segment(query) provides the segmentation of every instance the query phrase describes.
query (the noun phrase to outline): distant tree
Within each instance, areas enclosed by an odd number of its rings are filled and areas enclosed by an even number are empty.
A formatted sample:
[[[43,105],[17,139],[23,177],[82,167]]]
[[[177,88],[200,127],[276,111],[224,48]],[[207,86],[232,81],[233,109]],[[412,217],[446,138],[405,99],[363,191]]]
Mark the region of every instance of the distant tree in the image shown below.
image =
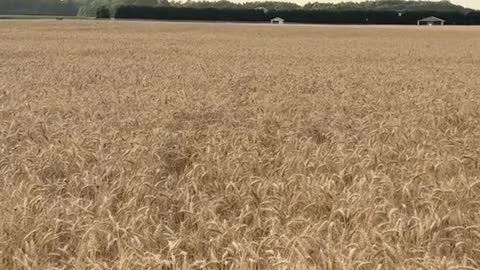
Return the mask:
[[[109,19],[111,16],[109,8],[105,6],[102,6],[98,8],[96,12],[96,18],[99,19]]]
[[[456,11],[457,12],[464,12],[468,10],[462,6],[453,4],[451,2],[444,0],[439,2],[437,1],[416,1],[394,0],[377,0],[375,1],[351,2],[343,2],[335,4],[331,3],[322,3],[314,2],[305,4],[303,9],[328,10],[364,10],[387,11],[395,11],[399,12],[408,11],[427,11],[450,12]]]
[[[164,7],[166,7],[171,6],[168,0],[158,0],[157,6]]]
[[[135,3],[136,5],[149,6],[155,6],[159,3],[158,2],[157,0],[136,0]]]
[[[130,5],[141,6],[169,6],[168,0],[76,0],[80,7],[78,13],[79,16],[95,16],[97,11],[99,7],[105,6],[110,9],[112,15],[116,9],[120,6]]]
[[[459,12],[467,12],[471,10],[444,0],[440,1],[427,0],[423,1],[403,0],[374,0],[359,2],[346,1],[339,3],[324,3],[314,2],[308,3],[302,6],[292,2],[286,2],[279,0],[272,1],[264,0],[254,0],[250,2],[239,3],[232,0],[133,0],[68,0],[74,2],[80,9],[78,14],[84,16],[95,16],[96,10],[101,6],[107,6],[112,13],[120,6],[144,6],[167,7],[229,9],[253,9],[259,7],[263,7],[270,11],[293,10],[317,10],[340,11],[394,11],[398,12],[415,11]],[[29,1],[57,1],[64,2],[67,0],[0,0],[0,8],[3,3]]]
[[[227,0],[221,0],[217,1],[213,0],[156,0],[0,0],[0,14],[53,15],[66,15],[95,16],[98,8],[104,6],[110,9],[111,15],[120,6],[130,5],[143,6],[170,7],[206,8],[227,9],[253,9],[259,7],[267,8],[269,11],[282,10],[318,10],[341,11],[394,11],[399,12],[416,11],[455,12],[460,12],[467,13],[473,10],[457,5],[445,0],[440,1],[426,0],[422,1],[404,0],[374,0],[359,2],[354,2],[347,0],[337,4],[329,3],[312,2],[301,6],[291,2],[260,0],[255,0],[251,2],[239,3]]]
[[[257,8],[216,8],[208,7],[204,8],[175,6],[171,7],[154,7],[130,5],[131,6],[122,6],[118,8],[115,14],[115,18],[126,19],[126,18],[135,19],[185,20],[229,21],[261,21],[265,22],[274,17],[280,17],[284,19],[288,22],[303,23],[344,24],[417,24],[417,19],[431,16],[435,16],[446,20],[447,24],[457,25],[474,24],[480,24],[480,12],[476,12],[440,11],[431,10],[411,11],[402,12],[400,17],[399,12],[390,10],[318,10],[296,9],[273,10],[266,13],[262,10]]]
[[[241,5],[241,7],[246,8],[250,8],[263,7],[269,10],[292,10],[301,9],[302,7],[297,4],[288,2],[274,1],[262,1],[260,2],[245,2],[245,3]]]
[[[64,15],[66,16],[75,15],[78,9],[78,3],[70,0],[4,0],[0,0],[0,14],[25,15]]]

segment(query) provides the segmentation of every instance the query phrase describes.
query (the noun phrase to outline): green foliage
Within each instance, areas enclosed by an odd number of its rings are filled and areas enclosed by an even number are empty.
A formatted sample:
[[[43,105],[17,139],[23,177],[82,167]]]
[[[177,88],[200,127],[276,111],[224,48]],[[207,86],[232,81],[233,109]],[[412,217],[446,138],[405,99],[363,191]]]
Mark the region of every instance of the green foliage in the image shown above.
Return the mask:
[[[99,19],[109,19],[111,16],[109,8],[105,6],[102,6],[98,8],[96,12],[96,18]]]
[[[269,19],[268,15],[261,10],[247,9],[238,9],[224,8],[220,9],[214,8],[201,8],[179,7],[157,7],[135,6],[122,6],[117,9],[115,18],[125,19],[129,18],[138,19],[159,19],[182,20],[195,20],[218,21],[245,21],[249,22],[256,21],[264,21]]]
[[[258,7],[263,7],[269,10],[280,10],[301,9],[302,7],[297,4],[288,2],[272,1],[263,1],[251,2],[239,3],[231,2],[227,0],[213,1],[194,1],[188,0],[184,2],[180,2],[170,1],[170,6],[178,7],[193,8],[205,8],[228,9],[252,9]]]
[[[94,16],[99,7],[106,6],[111,12],[111,13],[115,10],[120,6],[125,5],[148,6],[165,6],[164,2],[168,3],[168,0],[159,0],[161,1],[155,0],[82,0],[79,4],[80,6],[78,14],[80,16]]]
[[[250,8],[263,7],[269,10],[292,10],[301,9],[302,7],[294,3],[285,2],[273,1],[266,1],[260,2],[262,1],[258,1],[256,2],[247,2],[243,4],[242,5],[243,8]]]
[[[395,11],[399,12],[412,11],[428,11],[449,12],[453,11],[462,12],[469,10],[459,5],[455,5],[448,1],[416,1],[394,0],[376,0],[376,1],[352,2],[342,2],[337,4],[329,3],[322,3],[314,2],[305,4],[304,9],[327,10],[365,10],[388,11]]]
[[[0,0],[0,14],[5,15],[56,15],[71,16],[76,14],[78,7],[77,3],[72,0],[6,0]]]
[[[107,7],[111,13],[121,6],[143,6],[197,8],[234,9],[253,9],[259,7],[265,8],[269,11],[290,10],[316,10],[339,11],[394,11],[398,12],[415,11],[458,12],[468,12],[472,10],[453,4],[448,1],[417,1],[395,0],[386,0],[366,1],[362,2],[322,3],[314,2],[308,3],[303,6],[290,2],[272,1],[261,1],[240,3],[232,2],[227,0],[211,1],[195,1],[189,0],[185,1],[165,0],[0,0],[0,14],[56,15],[66,15],[95,16],[98,9],[103,6]]]
[[[122,6],[118,8],[115,17],[122,19],[152,19],[175,20],[196,20],[219,21],[267,21],[277,16],[283,18],[288,22],[303,23],[344,24],[416,24],[418,19],[430,16],[434,16],[445,19],[448,24],[466,25],[471,24],[480,24],[480,12],[468,12],[470,13],[452,11],[450,12],[426,11],[409,11],[403,12],[401,17],[397,11],[369,10],[309,10],[305,9],[273,10],[266,13],[262,10],[252,9],[226,8],[219,9],[215,8],[163,7],[128,6]]]

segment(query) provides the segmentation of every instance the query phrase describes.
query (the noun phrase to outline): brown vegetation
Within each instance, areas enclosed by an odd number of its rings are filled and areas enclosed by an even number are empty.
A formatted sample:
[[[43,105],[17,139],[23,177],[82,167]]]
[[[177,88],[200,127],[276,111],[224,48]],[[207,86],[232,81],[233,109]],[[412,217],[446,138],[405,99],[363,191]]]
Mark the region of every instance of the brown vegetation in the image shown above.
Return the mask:
[[[0,269],[459,269],[480,269],[480,67],[480,37],[476,28],[431,28],[287,26],[132,22],[0,22]]]

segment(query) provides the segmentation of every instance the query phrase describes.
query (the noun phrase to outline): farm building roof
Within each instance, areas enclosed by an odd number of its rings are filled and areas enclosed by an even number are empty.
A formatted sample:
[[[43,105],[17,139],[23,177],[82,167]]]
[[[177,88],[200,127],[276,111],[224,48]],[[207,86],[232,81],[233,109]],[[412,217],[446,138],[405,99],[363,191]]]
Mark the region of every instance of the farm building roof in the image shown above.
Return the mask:
[[[445,20],[432,16],[428,17],[418,20],[421,22],[445,22]]]

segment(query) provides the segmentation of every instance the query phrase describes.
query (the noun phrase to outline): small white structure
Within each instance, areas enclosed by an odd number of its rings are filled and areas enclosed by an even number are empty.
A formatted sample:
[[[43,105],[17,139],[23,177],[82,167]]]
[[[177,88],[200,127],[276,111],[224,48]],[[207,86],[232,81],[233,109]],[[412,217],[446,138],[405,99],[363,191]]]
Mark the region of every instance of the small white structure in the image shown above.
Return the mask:
[[[256,7],[255,10],[259,10],[264,12],[265,14],[268,13],[268,9],[264,7]]]
[[[430,17],[424,18],[417,21],[417,25],[426,25],[430,26],[437,25],[444,25],[446,21],[442,19],[432,16]]]
[[[279,17],[278,17],[271,19],[271,24],[284,24],[285,20]]]

